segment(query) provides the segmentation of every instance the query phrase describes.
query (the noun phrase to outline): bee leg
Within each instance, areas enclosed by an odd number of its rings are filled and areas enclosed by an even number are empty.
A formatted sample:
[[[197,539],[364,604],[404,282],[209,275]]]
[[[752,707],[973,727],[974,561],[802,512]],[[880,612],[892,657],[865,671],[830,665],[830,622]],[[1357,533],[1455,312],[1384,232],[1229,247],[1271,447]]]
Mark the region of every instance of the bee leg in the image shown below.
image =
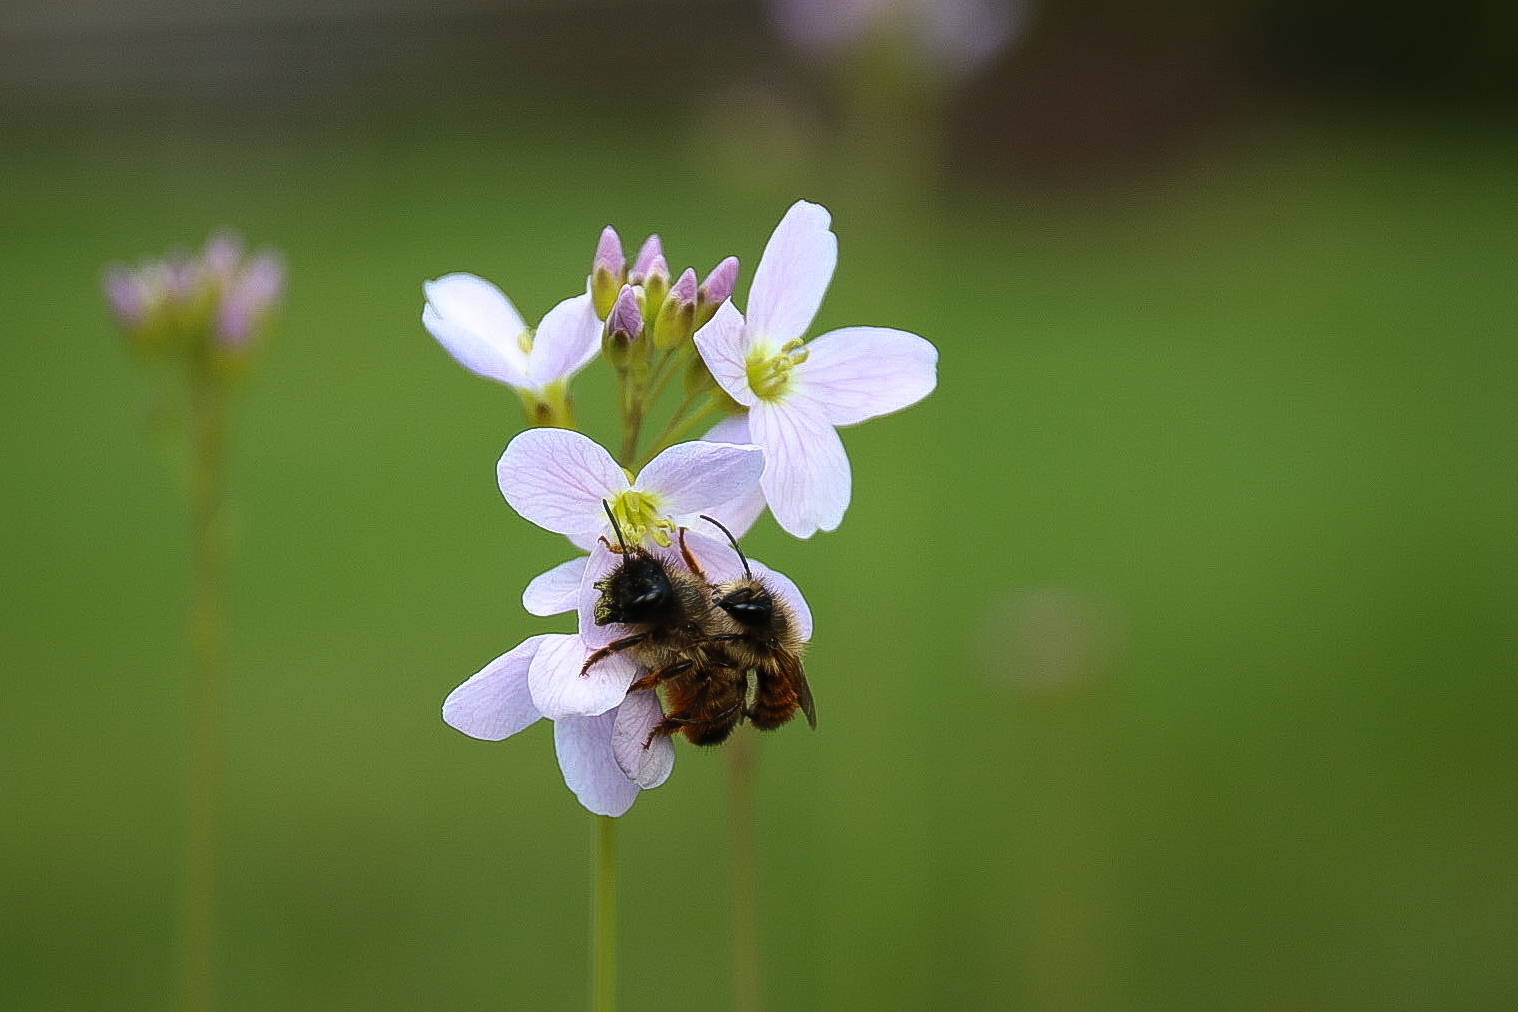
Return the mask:
[[[703,583],[708,582],[701,568],[689,550],[685,541],[686,529],[681,527],[679,538],[681,554],[688,570],[700,579]]]
[[[633,682],[628,691],[638,691],[653,688],[663,681],[687,670],[694,666],[693,662],[688,660],[681,660],[669,665],[656,671],[652,671]]]
[[[638,634],[613,641],[605,646],[591,653],[587,658],[580,673],[584,677],[594,664],[615,653],[628,649],[641,643],[647,638],[647,634]]]

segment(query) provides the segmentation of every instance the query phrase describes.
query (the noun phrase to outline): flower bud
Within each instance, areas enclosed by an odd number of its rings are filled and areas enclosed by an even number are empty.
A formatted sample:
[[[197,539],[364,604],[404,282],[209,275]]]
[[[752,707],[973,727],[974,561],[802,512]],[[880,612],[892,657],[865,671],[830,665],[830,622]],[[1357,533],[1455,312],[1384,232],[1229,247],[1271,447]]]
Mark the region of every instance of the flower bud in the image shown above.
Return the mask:
[[[644,326],[636,295],[631,285],[623,284],[603,328],[602,351],[608,362],[619,371],[625,371],[628,367],[634,346],[642,336]]]
[[[103,289],[110,309],[118,324],[125,329],[131,330],[142,324],[148,313],[150,296],[148,285],[140,274],[120,264],[113,264],[106,268],[102,281]]]
[[[643,303],[647,318],[650,322],[655,318],[669,291],[670,281],[669,269],[661,253],[653,258],[643,278],[642,284],[643,292]]]
[[[283,263],[275,253],[265,251],[259,254],[232,277],[223,295],[217,313],[214,333],[217,344],[223,351],[246,350],[260,323],[282,296],[285,276]]]
[[[641,248],[631,271],[627,279],[628,283],[635,285],[643,285],[656,257],[662,261],[663,255],[661,240],[657,234],[651,234]],[[665,272],[667,278],[668,269],[666,265]]]
[[[667,351],[688,342],[693,334],[697,295],[697,282],[694,270],[688,267],[671,288],[658,311],[653,326],[653,340],[655,348],[660,351]]]
[[[210,279],[224,291],[232,284],[243,254],[243,246],[240,238],[235,232],[221,231],[211,236],[207,241],[201,259],[205,272]]]
[[[611,226],[607,226],[602,232],[595,254],[590,282],[590,289],[598,318],[605,320],[615,302],[620,288],[626,281],[626,264],[619,237]]]
[[[699,288],[695,324],[698,329],[710,320],[719,306],[731,296],[734,290],[739,271],[739,261],[735,256],[729,256],[719,263],[706,278]]]

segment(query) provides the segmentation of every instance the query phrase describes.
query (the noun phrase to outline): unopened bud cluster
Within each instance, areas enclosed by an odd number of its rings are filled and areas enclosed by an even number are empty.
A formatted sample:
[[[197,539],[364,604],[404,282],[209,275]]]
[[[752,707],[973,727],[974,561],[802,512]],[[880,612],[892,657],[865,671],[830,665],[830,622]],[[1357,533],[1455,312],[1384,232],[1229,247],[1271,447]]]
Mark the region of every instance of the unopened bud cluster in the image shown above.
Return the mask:
[[[673,282],[658,234],[647,237],[629,271],[618,234],[608,225],[600,237],[590,277],[590,289],[598,317],[605,321],[603,352],[614,368],[638,380],[646,377],[655,352],[667,354],[690,346],[693,333],[712,318],[718,306],[732,295],[740,265],[735,257],[724,258],[699,284],[695,270],[688,267]]]
[[[679,375],[687,404],[704,394],[717,394],[717,386],[703,359],[695,351],[693,335],[714,316],[718,307],[732,296],[740,267],[736,257],[726,257],[700,282],[694,269],[688,267],[673,280],[658,234],[648,236],[629,269],[618,233],[608,225],[602,232],[593,261],[588,285],[597,316],[603,320],[602,354],[619,377],[624,427],[636,433],[647,410],[672,376]],[[730,410],[729,399],[721,396],[719,407]]]
[[[240,238],[225,231],[212,236],[198,255],[173,253],[161,260],[146,261],[134,268],[117,263],[106,268],[103,280],[104,293],[113,315],[135,350],[146,358],[182,357],[197,367],[225,376],[236,375],[247,365],[283,293],[285,273],[281,257],[268,249],[246,258]]]

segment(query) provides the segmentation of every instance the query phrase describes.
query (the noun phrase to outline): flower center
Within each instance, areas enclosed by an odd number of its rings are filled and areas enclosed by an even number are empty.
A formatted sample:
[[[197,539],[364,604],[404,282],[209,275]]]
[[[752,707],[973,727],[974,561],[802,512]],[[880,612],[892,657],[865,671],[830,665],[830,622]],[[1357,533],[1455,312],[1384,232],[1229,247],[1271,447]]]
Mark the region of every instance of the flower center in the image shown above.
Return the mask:
[[[808,354],[800,339],[793,339],[782,346],[778,352],[771,354],[756,348],[750,353],[746,366],[746,374],[750,387],[760,399],[773,400],[783,395],[791,381],[791,369],[807,360]]]
[[[610,501],[611,511],[629,547],[642,544],[646,537],[651,537],[661,547],[671,546],[671,536],[675,529],[674,523],[661,515],[656,499],[647,493],[628,488]]]

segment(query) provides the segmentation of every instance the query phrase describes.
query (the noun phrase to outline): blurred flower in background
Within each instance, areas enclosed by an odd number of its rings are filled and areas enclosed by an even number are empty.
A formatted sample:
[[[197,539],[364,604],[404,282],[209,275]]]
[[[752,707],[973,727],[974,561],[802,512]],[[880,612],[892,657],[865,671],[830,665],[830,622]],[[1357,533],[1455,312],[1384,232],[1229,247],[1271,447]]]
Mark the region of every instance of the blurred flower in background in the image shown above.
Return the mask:
[[[919,71],[931,76],[959,76],[976,70],[1002,50],[1023,22],[1024,6],[1019,0],[770,0],[769,6],[777,32],[789,44],[807,54],[833,61],[878,39],[895,47],[911,58]]]
[[[137,352],[146,357],[180,353],[218,373],[235,373],[244,367],[283,295],[285,279],[284,259],[276,252],[267,249],[247,258],[240,236],[227,230],[212,235],[198,256],[173,251],[163,259],[145,261],[134,268],[117,263],[105,268],[102,287],[110,310]]]

